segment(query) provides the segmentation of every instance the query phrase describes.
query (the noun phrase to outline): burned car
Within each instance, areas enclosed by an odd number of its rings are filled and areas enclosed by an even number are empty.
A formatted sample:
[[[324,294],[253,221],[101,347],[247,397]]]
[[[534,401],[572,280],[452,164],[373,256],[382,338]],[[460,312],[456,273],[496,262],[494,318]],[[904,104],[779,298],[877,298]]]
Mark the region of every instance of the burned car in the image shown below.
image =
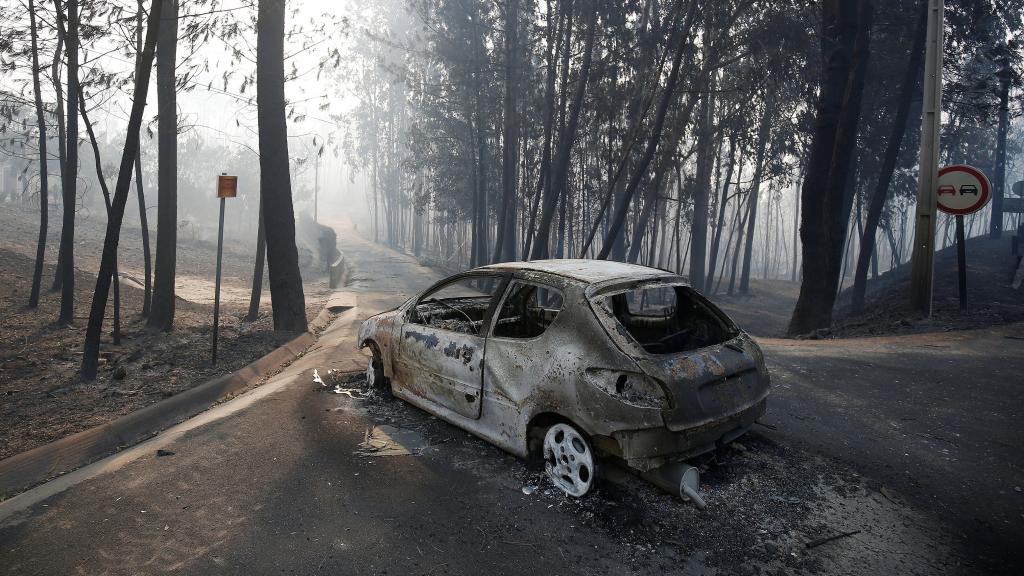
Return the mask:
[[[574,497],[587,493],[594,484],[599,456],[617,458],[639,472],[664,477],[680,461],[708,452],[739,437],[764,413],[770,380],[759,346],[716,307],[674,273],[631,264],[594,260],[542,260],[485,266],[445,279],[393,310],[367,319],[359,330],[358,343],[372,352],[366,376],[371,385],[388,388],[394,395],[523,458],[543,458],[547,474],[558,487]]]

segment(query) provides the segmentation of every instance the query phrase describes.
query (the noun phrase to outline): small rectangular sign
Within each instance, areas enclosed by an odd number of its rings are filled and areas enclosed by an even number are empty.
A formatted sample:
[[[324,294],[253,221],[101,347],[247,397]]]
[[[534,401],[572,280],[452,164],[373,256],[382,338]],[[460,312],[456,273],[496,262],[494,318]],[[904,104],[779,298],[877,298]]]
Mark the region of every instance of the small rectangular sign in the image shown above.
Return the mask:
[[[1003,205],[1003,213],[1024,213],[1024,198],[1015,198],[1010,197],[1004,198]]]
[[[1012,191],[1014,195],[1020,196],[1024,196],[1024,181],[1019,181],[1012,184]]]
[[[234,198],[237,194],[237,176],[219,175],[218,178],[218,183],[217,198]]]

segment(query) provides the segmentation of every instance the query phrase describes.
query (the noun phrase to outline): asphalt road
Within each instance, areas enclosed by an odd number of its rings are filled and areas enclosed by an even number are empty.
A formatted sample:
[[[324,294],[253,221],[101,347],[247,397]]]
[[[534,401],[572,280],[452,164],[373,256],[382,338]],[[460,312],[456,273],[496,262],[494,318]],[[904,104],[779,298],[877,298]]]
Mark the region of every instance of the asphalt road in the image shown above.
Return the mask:
[[[0,504],[0,573],[9,574],[676,574],[726,573],[937,574],[1020,572],[1018,551],[1005,547],[1020,531],[1020,384],[1007,376],[1020,368],[1019,342],[993,335],[985,344],[960,344],[911,353],[905,343],[766,342],[776,384],[768,418],[737,446],[701,463],[708,510],[701,512],[611,468],[595,494],[579,501],[562,496],[524,463],[401,402],[363,396],[357,377],[337,377],[359,369],[364,358],[352,348],[358,318],[396,304],[437,277],[405,257],[339,230],[339,244],[354,263],[353,285],[360,308],[338,320],[307,355],[262,387],[115,457]],[[364,440],[384,432],[405,455],[380,456],[365,452]],[[938,363],[940,352],[956,354],[969,346],[972,360],[958,364]],[[345,393],[337,394],[311,382],[314,368]],[[860,530],[855,534],[810,547],[824,537]],[[978,522],[992,530],[969,528]]]
[[[820,341],[764,340],[774,382],[772,409],[762,422],[777,426],[772,436],[785,443],[829,455],[855,468],[879,485],[903,494],[913,506],[934,514],[950,529],[969,561],[985,569],[1010,574],[1024,574],[1024,431],[1024,324],[983,330],[878,338]]]

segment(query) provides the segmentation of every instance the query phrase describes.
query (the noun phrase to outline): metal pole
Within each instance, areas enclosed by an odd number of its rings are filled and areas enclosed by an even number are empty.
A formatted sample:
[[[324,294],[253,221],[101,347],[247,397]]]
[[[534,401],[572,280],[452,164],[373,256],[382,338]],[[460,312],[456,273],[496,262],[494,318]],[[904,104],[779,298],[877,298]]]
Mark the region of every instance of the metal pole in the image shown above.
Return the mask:
[[[939,146],[941,121],[942,61],[944,0],[929,0],[924,78],[922,126],[919,168],[919,178],[912,259],[911,292],[911,305],[915,311],[930,316],[932,305],[933,268],[936,219],[936,188],[938,176]]]
[[[961,312],[966,312],[967,308],[967,282],[965,237],[963,215],[956,215],[956,236],[958,263],[958,275],[959,297],[960,308]]]
[[[316,162],[315,173],[314,196],[314,222],[318,223],[318,195],[319,173],[320,158],[318,155]]]
[[[219,307],[221,282],[222,260],[223,237],[225,208],[225,198],[221,196],[220,203],[218,241],[216,271],[214,313],[212,344],[212,364],[216,365],[217,357],[217,350],[219,326]]]

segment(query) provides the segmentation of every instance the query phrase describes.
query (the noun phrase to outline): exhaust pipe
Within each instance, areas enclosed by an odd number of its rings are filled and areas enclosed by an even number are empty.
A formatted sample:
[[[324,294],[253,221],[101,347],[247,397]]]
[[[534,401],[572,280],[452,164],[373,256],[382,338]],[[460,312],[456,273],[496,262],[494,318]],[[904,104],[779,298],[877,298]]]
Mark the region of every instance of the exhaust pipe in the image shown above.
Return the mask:
[[[660,488],[671,494],[679,496],[683,501],[691,501],[700,510],[705,510],[706,502],[698,492],[700,475],[698,469],[683,462],[677,462],[664,465],[658,468],[647,471],[640,474],[643,478]]]

